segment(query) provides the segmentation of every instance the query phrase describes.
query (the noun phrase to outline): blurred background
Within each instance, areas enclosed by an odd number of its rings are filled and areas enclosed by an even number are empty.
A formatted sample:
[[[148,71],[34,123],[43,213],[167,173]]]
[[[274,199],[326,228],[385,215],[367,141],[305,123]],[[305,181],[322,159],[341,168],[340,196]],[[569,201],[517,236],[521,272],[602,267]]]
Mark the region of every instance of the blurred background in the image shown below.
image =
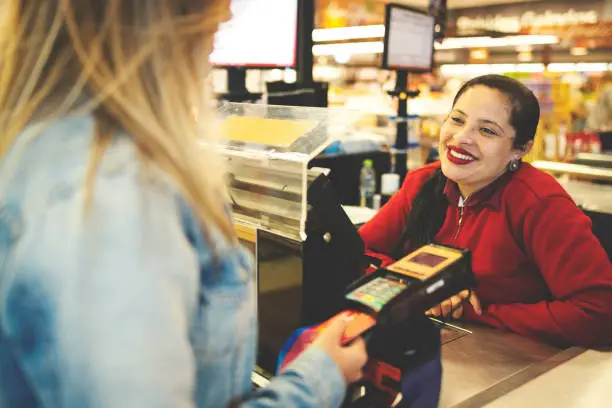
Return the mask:
[[[605,89],[612,66],[612,0],[587,0],[579,2],[563,0],[529,1],[487,0],[398,0],[393,3],[408,5],[436,15],[436,36],[434,60],[431,72],[409,74],[409,86],[420,91],[419,96],[408,101],[408,114],[418,116],[412,135],[412,142],[422,142],[424,149],[435,142],[440,122],[448,112],[454,94],[463,81],[475,76],[488,73],[500,73],[520,79],[536,93],[542,106],[542,119],[535,149],[530,159],[569,161],[578,152],[598,153],[611,148],[608,141],[583,132],[608,130],[594,121],[589,125],[588,120]],[[396,136],[393,120],[397,114],[397,99],[386,93],[396,86],[396,72],[382,68],[385,27],[385,0],[318,0],[314,2],[314,25],[312,33],[312,81],[326,84],[328,106],[358,109],[364,113],[359,131],[370,134],[370,144],[381,139],[393,145]],[[273,82],[290,84],[301,81],[291,54],[262,69],[244,60],[246,88],[253,93],[261,93],[264,99]],[[274,17],[274,22],[284,21],[281,28],[277,23],[269,34],[283,38],[291,44],[291,36],[282,33],[292,30],[290,1],[284,17]],[[219,95],[228,92],[228,71],[219,67],[213,75],[214,90]],[[346,149],[363,149],[364,141],[362,147],[348,145]],[[256,24],[253,31],[261,31],[261,24]],[[406,47],[411,47],[410,39],[406,39]],[[253,10],[262,10],[253,4]]]

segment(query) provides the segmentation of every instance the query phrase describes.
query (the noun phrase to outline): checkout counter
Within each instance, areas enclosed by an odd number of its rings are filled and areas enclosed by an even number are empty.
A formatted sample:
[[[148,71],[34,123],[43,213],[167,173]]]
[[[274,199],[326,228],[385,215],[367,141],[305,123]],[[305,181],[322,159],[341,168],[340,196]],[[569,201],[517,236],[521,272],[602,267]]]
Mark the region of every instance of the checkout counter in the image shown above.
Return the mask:
[[[338,302],[344,288],[361,274],[365,265],[362,258],[363,246],[334,192],[324,169],[310,168],[310,162],[358,117],[355,113],[314,108],[278,107],[229,103],[220,107],[226,144],[221,149],[227,158],[231,180],[232,209],[239,238],[256,254],[258,289],[258,314],[260,329],[257,368],[252,377],[255,385],[264,386],[276,367],[277,356],[283,344],[293,331],[305,325],[322,322],[338,312]],[[443,379],[440,407],[522,406],[544,406],[532,401],[547,401],[538,391],[550,394],[551,398],[573,384],[558,384],[559,390],[548,382],[548,388],[528,387],[533,383],[583,358],[598,359],[578,348],[562,350],[509,333],[481,326],[437,322],[442,332]],[[600,389],[599,395],[612,393],[612,387]],[[555,407],[576,405],[558,400]],[[505,398],[510,398],[510,405],[495,405]],[[609,359],[609,374],[612,378],[612,353]],[[595,370],[584,374],[597,375]]]

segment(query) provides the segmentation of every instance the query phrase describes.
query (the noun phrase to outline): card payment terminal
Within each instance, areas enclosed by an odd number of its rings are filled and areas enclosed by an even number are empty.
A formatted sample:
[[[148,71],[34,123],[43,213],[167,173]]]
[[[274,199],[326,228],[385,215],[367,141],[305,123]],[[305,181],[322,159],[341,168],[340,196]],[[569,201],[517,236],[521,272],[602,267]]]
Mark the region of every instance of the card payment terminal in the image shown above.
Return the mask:
[[[344,295],[343,311],[325,322],[302,332],[299,338],[281,358],[279,369],[281,370],[314,340],[318,333],[322,332],[333,319],[344,318],[350,321],[341,341],[345,345],[360,335],[367,341],[370,358],[389,360],[386,355],[392,350],[390,337],[394,337],[394,333],[414,317],[424,320],[424,312],[458,293],[476,287],[476,280],[471,268],[471,252],[467,250],[436,244],[427,244],[393,264],[379,269],[359,279],[349,286]],[[414,338],[418,337],[420,330],[415,328]]]
[[[430,244],[424,246],[391,265],[377,270],[353,283],[347,290],[344,300],[345,309],[351,321],[343,341],[349,341],[357,335],[371,336],[395,325],[400,325],[415,314],[421,314],[461,291],[474,288],[477,282],[471,268],[471,251],[437,244]],[[355,317],[362,314],[367,315],[370,319]],[[363,324],[366,320],[370,324]]]

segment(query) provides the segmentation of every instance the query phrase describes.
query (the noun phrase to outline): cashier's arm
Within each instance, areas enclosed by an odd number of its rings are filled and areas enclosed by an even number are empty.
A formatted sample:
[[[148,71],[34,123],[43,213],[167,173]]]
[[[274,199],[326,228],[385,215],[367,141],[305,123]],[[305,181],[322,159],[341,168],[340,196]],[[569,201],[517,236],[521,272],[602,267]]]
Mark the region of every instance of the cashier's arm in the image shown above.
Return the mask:
[[[484,315],[478,318],[494,326],[506,328],[523,335],[561,346],[594,346],[612,343],[612,266],[604,250],[592,232],[590,219],[567,197],[557,196],[541,200],[538,205],[528,212],[524,221],[525,250],[538,266],[551,292],[553,300],[530,304],[494,304],[487,307]]]

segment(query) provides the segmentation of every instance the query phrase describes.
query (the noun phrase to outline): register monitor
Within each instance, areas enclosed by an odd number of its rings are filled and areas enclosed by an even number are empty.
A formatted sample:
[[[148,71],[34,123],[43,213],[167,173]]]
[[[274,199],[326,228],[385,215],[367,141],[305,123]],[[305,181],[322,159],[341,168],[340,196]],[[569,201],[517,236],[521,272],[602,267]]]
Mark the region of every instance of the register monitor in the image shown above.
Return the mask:
[[[214,47],[209,59],[212,65],[219,67],[271,68],[294,67],[296,62],[297,27],[298,15],[298,0],[231,0],[230,6],[233,17],[227,22],[221,23],[215,36]]]
[[[383,55],[383,68],[396,71],[419,72],[430,72],[433,66],[435,18],[422,11],[406,6],[395,4],[386,4],[385,33]]]

